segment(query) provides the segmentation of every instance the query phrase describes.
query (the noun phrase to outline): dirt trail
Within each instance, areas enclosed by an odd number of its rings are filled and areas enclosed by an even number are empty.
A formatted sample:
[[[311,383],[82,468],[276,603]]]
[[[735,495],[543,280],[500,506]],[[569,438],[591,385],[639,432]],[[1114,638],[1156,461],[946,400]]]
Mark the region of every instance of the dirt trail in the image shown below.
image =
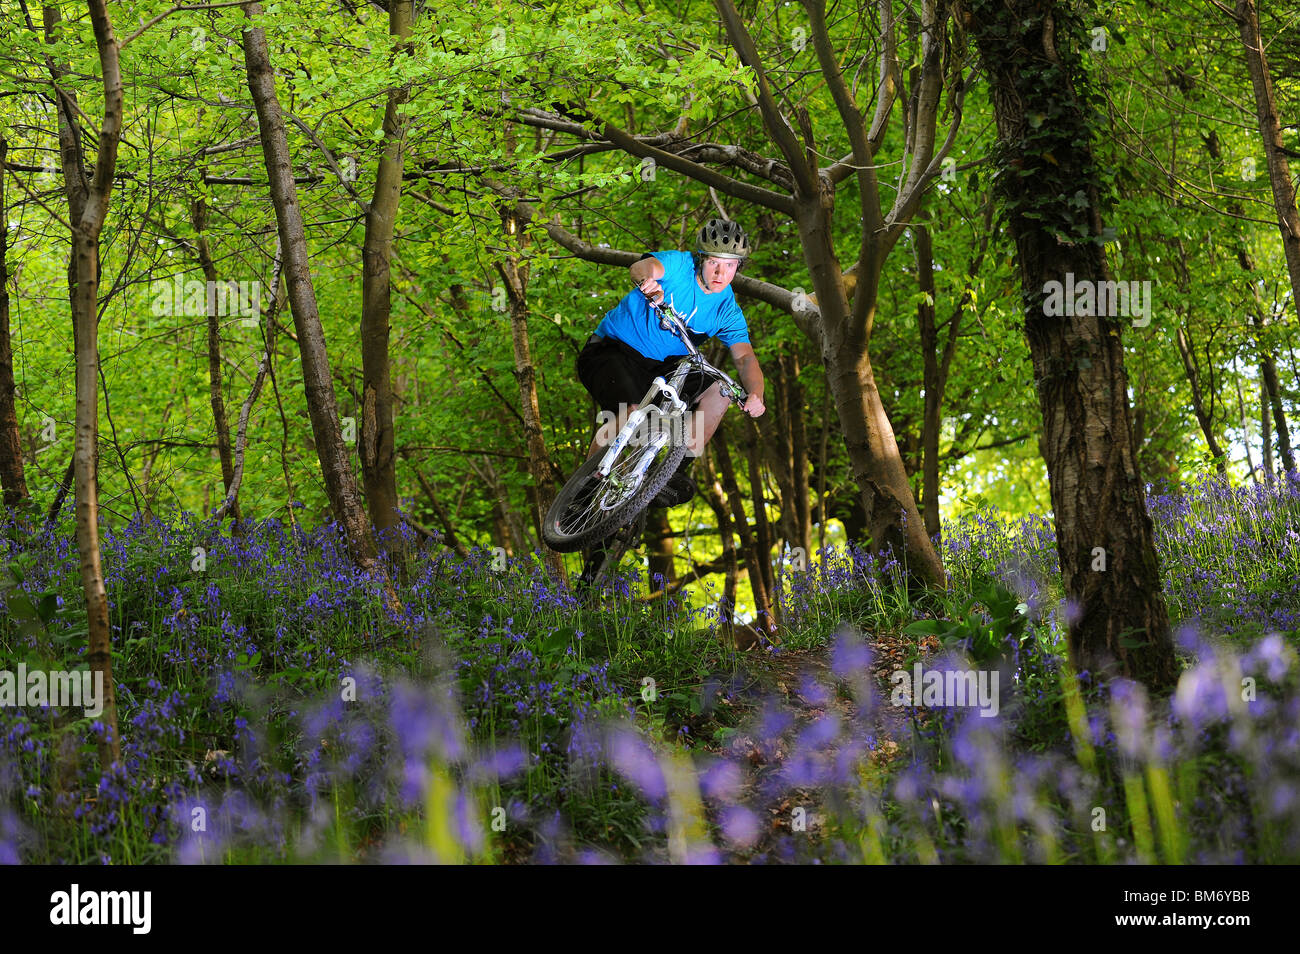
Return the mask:
[[[817,788],[789,788],[774,797],[770,792],[792,754],[795,743],[805,730],[833,712],[841,727],[835,740],[817,750],[819,756],[832,760],[839,749],[852,738],[861,743],[865,734],[875,737],[875,761],[886,764],[903,755],[912,731],[903,710],[889,705],[890,690],[889,673],[904,666],[916,643],[894,637],[872,642],[873,662],[870,668],[877,701],[867,719],[858,719],[857,703],[835,687],[844,683],[832,674],[830,648],[745,653],[744,669],[747,685],[736,702],[749,708],[742,729],[725,742],[705,747],[711,752],[736,758],[745,766],[744,787],[739,801],[759,817],[762,831],[755,845],[738,855],[739,862],[769,851],[781,836],[792,834],[792,826],[798,824],[798,807],[803,809],[804,832],[813,840],[823,837],[823,792]],[[762,740],[750,725],[760,718],[764,701],[775,701],[792,721],[775,742]]]

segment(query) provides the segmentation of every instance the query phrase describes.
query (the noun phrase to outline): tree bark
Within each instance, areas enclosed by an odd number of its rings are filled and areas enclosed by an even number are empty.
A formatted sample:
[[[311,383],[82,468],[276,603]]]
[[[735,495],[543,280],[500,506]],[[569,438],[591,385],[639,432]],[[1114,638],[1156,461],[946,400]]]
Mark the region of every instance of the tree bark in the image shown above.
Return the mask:
[[[382,125],[385,146],[377,168],[373,197],[365,211],[361,329],[360,333],[363,375],[363,395],[359,435],[363,483],[370,519],[390,549],[401,549],[399,499],[396,488],[394,414],[390,359],[391,257],[402,184],[406,126],[398,111],[408,98],[405,88],[392,88],[388,91]],[[388,6],[390,35],[406,50],[414,16],[413,0],[393,0]]]
[[[756,424],[752,418],[746,418],[746,440],[745,445],[752,504],[754,511],[754,536],[759,567],[762,577],[773,626],[780,624],[779,609],[773,598],[775,591],[775,580],[771,554],[774,543],[766,507],[767,501],[762,472],[762,463],[759,451],[759,437]]]
[[[219,524],[236,505],[243,477],[247,442],[247,428],[252,409],[272,368],[272,357],[275,347],[277,320],[282,302],[281,283],[283,257],[278,242],[273,260],[271,285],[271,298],[262,327],[263,339],[263,348],[258,359],[258,368],[249,393],[242,405],[237,426],[233,458],[233,478],[225,498],[214,514],[214,521]]]
[[[922,423],[923,483],[921,499],[926,530],[930,537],[936,538],[940,531],[940,517],[938,503],[939,480],[938,453],[941,422],[942,388],[937,347],[938,340],[935,319],[937,295],[934,279],[932,245],[928,227],[922,223],[913,226],[919,290],[925,297],[917,304],[918,319],[923,365],[924,406]]]
[[[1259,477],[1251,454],[1246,414],[1243,394],[1241,388],[1241,379],[1235,356],[1233,360],[1234,376],[1233,374],[1238,399],[1239,413],[1239,421],[1242,433],[1242,438],[1249,470],[1252,482],[1259,484]]]
[[[818,525],[819,559],[823,558],[826,545],[827,519],[826,483],[827,477],[828,441],[830,422],[830,391],[828,387],[824,392],[822,406],[822,426],[819,449],[817,476],[816,516]]]
[[[103,680],[103,708],[98,721],[105,727],[97,743],[101,771],[108,771],[121,757],[112,663],[108,605],[99,546],[97,464],[99,393],[99,359],[97,343],[99,268],[99,239],[109,208],[121,131],[123,94],[117,43],[104,0],[88,0],[87,6],[99,56],[104,94],[104,116],[98,139],[98,152],[92,177],[88,178],[81,150],[80,109],[71,93],[57,93],[60,151],[71,229],[71,250],[68,273],[74,339],[76,416],[73,462],[77,538],[82,586],[87,610],[89,671]],[[60,17],[57,8],[44,7],[44,23],[47,41],[52,43]],[[61,67],[51,67],[56,85],[66,70]]]
[[[1260,370],[1259,392],[1260,402],[1261,460],[1265,481],[1271,483],[1275,475],[1273,459],[1272,437],[1270,423],[1270,414],[1269,393],[1264,378],[1264,367],[1261,363]]]
[[[725,492],[712,464],[713,452],[707,448],[703,461],[701,488],[717,523],[725,566],[724,587],[718,614],[720,628],[730,632],[734,619],[738,565],[733,527]]]
[[[809,566],[812,558],[810,505],[809,501],[810,485],[809,474],[810,466],[806,422],[805,390],[799,380],[800,366],[797,350],[787,357],[784,377],[787,394],[786,401],[790,420],[791,468],[793,498],[792,543],[802,549],[805,568]]]
[[[719,430],[710,444],[716,454],[723,486],[745,557],[746,566],[756,610],[756,622],[766,626],[769,634],[775,634],[775,619],[771,611],[770,592],[762,568],[765,559],[761,546],[757,543],[744,510],[743,498],[739,489],[729,451]]]
[[[1173,687],[1178,673],[1142,480],[1135,454],[1119,323],[1094,314],[1060,314],[1049,303],[1049,283],[1104,282],[1110,279],[1101,233],[1099,178],[1091,148],[1093,115],[1080,54],[1089,25],[1088,11],[1040,0],[969,0],[966,26],[976,42],[989,79],[999,139],[1000,166],[996,181],[1016,246],[1025,307],[1026,332],[1035,368],[1063,585],[1067,596],[1068,647],[1075,667],[1098,674],[1116,671],[1158,690]],[[1066,200],[1082,191],[1088,202],[1082,214]],[[1031,130],[1030,116],[1052,117]]]
[[[7,208],[5,193],[5,179],[8,142],[0,132],[0,485],[3,489],[3,503],[6,508],[14,508],[30,503],[30,496],[25,479],[21,444],[16,411],[16,395],[10,327],[10,301],[8,287],[7,256],[8,239]]]
[[[284,119],[276,94],[273,68],[269,58],[264,30],[256,25],[244,29],[243,42],[248,85],[258,116],[259,130],[284,259],[288,301],[291,308],[301,356],[308,412],[332,511],[345,534],[350,552],[358,567],[382,581],[389,606],[396,605],[396,597],[379,560],[368,520],[363,509],[343,440],[326,344],[310,272],[310,262],[303,221],[298,201]],[[259,2],[249,2],[242,7],[247,18],[255,22],[263,15]]]
[[[540,531],[556,495],[552,474],[553,470],[543,435],[536,383],[536,373],[532,358],[528,329],[528,315],[527,288],[530,266],[513,254],[507,254],[495,264],[505,285],[510,313],[515,368],[529,468],[534,490],[535,520],[540,541]],[[543,546],[543,558],[557,580],[565,580],[562,554]],[[510,207],[502,212],[508,241],[513,239],[516,247],[524,243],[519,233],[520,226]]]
[[[1193,410],[1207,443],[1210,452],[1215,461],[1216,469],[1220,475],[1226,478],[1226,460],[1214,430],[1213,415],[1206,409],[1194,347],[1183,325],[1176,330],[1176,342],[1190,388]]]
[[[1293,292],[1293,306],[1300,314],[1300,212],[1283,142],[1268,65],[1260,32],[1255,0],[1237,0],[1234,16],[1239,28],[1246,62],[1255,96],[1257,120],[1264,148],[1284,252]]]
[[[1285,472],[1292,473],[1296,471],[1296,466],[1283,405],[1280,384],[1277,373],[1275,359],[1271,353],[1265,352],[1261,364],[1262,381],[1268,407],[1271,411],[1277,435],[1279,455]]]
[[[651,591],[664,590],[673,584],[676,578],[675,567],[675,537],[665,509],[653,508],[646,513],[645,546],[648,563],[649,587]],[[656,576],[660,577],[656,583]]]
[[[754,429],[761,439],[760,445],[780,495],[780,505],[777,525],[783,544],[798,546],[792,442],[793,418],[791,412],[787,356],[782,352],[771,365],[767,377],[766,410],[763,416],[754,422]]]
[[[1235,252],[1240,268],[1249,275],[1248,286],[1252,305],[1249,309],[1249,317],[1255,332],[1256,343],[1260,354],[1262,385],[1272,409],[1278,435],[1279,449],[1284,469],[1288,472],[1295,472],[1295,463],[1274,359],[1268,348],[1265,338],[1265,307],[1258,284],[1254,279],[1255,263],[1246,242],[1240,233],[1234,230]],[[1213,130],[1204,138],[1209,156],[1217,163],[1221,158],[1221,148],[1217,133]],[[1273,474],[1271,448],[1265,459],[1266,474]],[[1240,203],[1234,200],[1228,203],[1229,212],[1239,214],[1241,210]]]
[[[210,399],[216,431],[217,446],[226,498],[230,497],[234,481],[234,469],[228,420],[225,412],[220,331],[214,295],[209,294],[204,297],[207,304],[208,363]],[[215,288],[218,281],[218,275],[205,234],[207,219],[207,207],[203,198],[194,201],[192,212],[192,223],[197,236],[197,253],[201,269],[209,288]],[[237,528],[240,515],[237,503],[232,503],[230,511]]]

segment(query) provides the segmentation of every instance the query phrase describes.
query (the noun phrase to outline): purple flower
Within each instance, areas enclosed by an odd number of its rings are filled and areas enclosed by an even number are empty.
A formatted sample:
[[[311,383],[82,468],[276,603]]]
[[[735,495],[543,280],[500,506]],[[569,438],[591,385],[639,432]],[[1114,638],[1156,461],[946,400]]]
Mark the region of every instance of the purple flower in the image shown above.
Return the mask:
[[[742,806],[737,805],[724,808],[719,815],[720,824],[725,840],[735,848],[741,850],[747,849],[756,844],[761,834],[761,825],[757,814]]]
[[[707,766],[699,775],[699,782],[702,795],[706,798],[717,801],[732,801],[738,796],[743,784],[742,772],[737,764],[729,760],[720,759]]]
[[[610,732],[606,744],[612,764],[617,771],[636,785],[649,800],[659,802],[666,798],[667,788],[663,773],[653,752],[641,736],[632,730],[619,728]]]
[[[1265,668],[1267,677],[1272,682],[1280,682],[1293,664],[1294,655],[1279,633],[1271,633],[1255,645],[1243,660],[1243,667],[1250,671],[1254,671],[1261,667]]]
[[[1217,662],[1211,661],[1202,663],[1183,673],[1179,680],[1173,702],[1173,711],[1180,720],[1193,727],[1200,728],[1207,724],[1227,719],[1229,712],[1229,704]]]
[[[851,630],[845,629],[837,633],[831,652],[831,668],[834,675],[843,679],[856,674],[865,674],[871,663],[873,656],[872,651],[858,635]]]
[[[1147,693],[1142,684],[1118,677],[1111,684],[1111,710],[1113,727],[1120,751],[1129,758],[1141,759],[1146,756],[1148,748],[1147,734],[1148,712]]]

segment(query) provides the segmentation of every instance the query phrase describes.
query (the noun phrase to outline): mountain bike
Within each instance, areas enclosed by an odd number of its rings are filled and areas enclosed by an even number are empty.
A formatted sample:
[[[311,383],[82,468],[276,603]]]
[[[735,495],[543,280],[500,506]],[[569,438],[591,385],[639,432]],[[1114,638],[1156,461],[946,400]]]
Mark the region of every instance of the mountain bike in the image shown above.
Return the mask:
[[[692,400],[696,402],[714,379],[720,382],[722,395],[741,407],[749,397],[743,388],[724,372],[713,365],[698,351],[683,317],[668,304],[647,299],[658,316],[661,329],[675,333],[688,350],[667,377],[656,376],[636,410],[632,411],[614,439],[603,449],[592,455],[566,482],[546,516],[542,534],[548,546],[561,553],[587,549],[579,582],[593,586],[616,567],[626,551],[635,547],[644,528],[646,509],[668,482],[687,453],[687,402],[681,394],[691,372],[701,374],[704,383]]]

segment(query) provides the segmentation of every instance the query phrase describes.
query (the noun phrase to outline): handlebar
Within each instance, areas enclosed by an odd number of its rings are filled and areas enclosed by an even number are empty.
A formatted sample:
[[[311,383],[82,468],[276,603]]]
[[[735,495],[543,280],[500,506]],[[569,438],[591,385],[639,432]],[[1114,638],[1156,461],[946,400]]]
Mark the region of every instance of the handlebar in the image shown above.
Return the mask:
[[[658,303],[642,292],[650,308],[658,314],[661,329],[675,333],[688,349],[689,358],[701,366],[705,373],[713,375],[720,380],[722,394],[738,406],[743,407],[749,396],[745,389],[724,372],[713,365],[701,354],[690,337],[685,318],[663,299]],[[633,282],[633,289],[640,291],[640,285]]]

